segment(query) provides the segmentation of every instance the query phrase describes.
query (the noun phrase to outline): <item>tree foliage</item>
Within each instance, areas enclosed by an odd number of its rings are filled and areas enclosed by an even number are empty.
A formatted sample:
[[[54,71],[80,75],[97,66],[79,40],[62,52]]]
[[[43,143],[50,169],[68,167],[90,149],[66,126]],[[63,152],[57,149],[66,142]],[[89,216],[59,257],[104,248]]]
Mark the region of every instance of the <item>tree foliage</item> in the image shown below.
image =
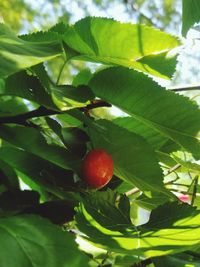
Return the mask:
[[[155,266],[199,266],[200,228],[199,181],[200,139],[200,111],[198,103],[188,97],[179,94],[179,89],[170,90],[161,85],[157,81],[171,79],[176,69],[178,50],[183,44],[180,37],[169,34],[154,27],[141,24],[122,23],[113,19],[98,17],[87,17],[72,24],[60,22],[47,30],[18,36],[6,25],[0,24],[0,197],[0,238],[2,246],[0,253],[1,266],[39,267],[46,266],[54,267],[77,266]],[[94,148],[105,149],[114,160],[114,176],[108,184],[99,190],[90,190],[84,182],[81,168],[83,159],[87,152]],[[77,61],[82,70],[73,74],[71,83],[60,82],[64,67]],[[183,33],[198,20],[196,14],[184,13],[187,1],[183,1]],[[48,64],[55,64],[58,58],[62,58],[64,63],[55,74]],[[112,111],[117,108],[120,115],[112,115],[102,118],[101,109]],[[184,194],[188,203],[184,203],[178,197],[180,193]],[[144,220],[145,210],[150,216]],[[185,23],[189,16],[191,24]],[[140,1],[141,6],[146,1]],[[100,109],[99,113],[93,110]]]

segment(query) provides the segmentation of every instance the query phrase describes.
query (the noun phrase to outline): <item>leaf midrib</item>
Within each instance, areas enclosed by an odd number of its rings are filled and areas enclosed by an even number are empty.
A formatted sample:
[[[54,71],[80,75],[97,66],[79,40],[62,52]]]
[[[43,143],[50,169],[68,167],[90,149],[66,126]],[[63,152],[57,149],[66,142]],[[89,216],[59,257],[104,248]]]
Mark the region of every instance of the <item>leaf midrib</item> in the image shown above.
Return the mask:
[[[32,267],[37,267],[31,259],[30,255],[28,254],[26,250],[21,243],[19,239],[17,239],[16,235],[9,229],[6,227],[2,227],[4,226],[0,225],[0,228],[5,231],[16,241],[23,252],[26,256],[28,260],[31,264]]]

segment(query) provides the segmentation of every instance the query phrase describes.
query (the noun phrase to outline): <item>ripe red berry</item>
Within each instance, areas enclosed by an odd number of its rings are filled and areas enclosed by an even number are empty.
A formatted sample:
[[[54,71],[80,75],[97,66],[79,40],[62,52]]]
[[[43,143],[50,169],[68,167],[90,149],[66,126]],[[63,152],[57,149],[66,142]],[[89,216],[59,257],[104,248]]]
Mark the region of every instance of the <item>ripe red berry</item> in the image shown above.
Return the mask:
[[[106,185],[111,179],[113,175],[114,166],[112,158],[105,150],[101,149],[95,149],[91,151],[90,151],[85,157],[83,161],[82,170],[83,179],[89,187],[98,189]]]

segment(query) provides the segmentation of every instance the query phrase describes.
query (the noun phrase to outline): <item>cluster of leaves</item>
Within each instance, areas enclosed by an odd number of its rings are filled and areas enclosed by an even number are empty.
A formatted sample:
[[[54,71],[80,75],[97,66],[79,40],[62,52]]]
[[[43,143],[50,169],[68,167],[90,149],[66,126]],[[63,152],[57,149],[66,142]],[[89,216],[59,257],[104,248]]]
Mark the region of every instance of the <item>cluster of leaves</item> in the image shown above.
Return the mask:
[[[155,267],[164,264],[175,266],[186,266],[183,264],[199,264],[199,222],[200,216],[198,198],[194,199],[199,190],[198,177],[200,166],[192,161],[200,159],[199,131],[200,127],[200,111],[198,105],[190,99],[168,90],[154,81],[154,77],[170,79],[175,71],[177,55],[172,51],[181,45],[180,40],[176,37],[144,25],[123,24],[111,19],[88,17],[71,26],[61,23],[46,31],[17,37],[6,25],[0,25],[0,136],[1,140],[0,153],[0,227],[2,248],[0,254],[1,266],[25,267],[31,265],[36,267],[57,266],[127,266],[152,263]],[[85,153],[92,147],[105,149],[114,159],[115,175],[110,183],[98,192],[88,190],[82,181],[80,167]],[[76,75],[71,85],[55,83],[48,74],[44,62],[52,60],[61,55],[65,58],[65,65],[70,59],[102,64],[96,73],[85,69]],[[196,206],[180,203],[172,192],[178,178],[166,183],[161,165],[169,169],[167,174],[176,169],[181,172],[191,171],[187,194],[192,194],[192,201]],[[124,117],[107,120],[94,117],[90,111],[94,108],[114,105],[124,112]],[[151,210],[150,220],[143,226],[137,211],[142,207]],[[191,161],[184,160],[179,153],[190,153]],[[138,194],[128,197],[133,188]],[[83,241],[91,250],[80,247]],[[80,249],[74,240],[79,239]],[[22,190],[26,184],[29,190]]]

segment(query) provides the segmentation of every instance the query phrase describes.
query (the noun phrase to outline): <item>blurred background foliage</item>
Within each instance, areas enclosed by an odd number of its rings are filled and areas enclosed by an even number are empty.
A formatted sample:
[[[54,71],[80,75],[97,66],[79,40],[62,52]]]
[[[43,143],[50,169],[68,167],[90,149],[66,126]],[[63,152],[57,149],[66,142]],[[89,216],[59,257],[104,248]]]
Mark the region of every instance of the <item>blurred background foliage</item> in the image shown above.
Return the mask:
[[[45,29],[53,25],[58,21],[73,22],[82,17],[95,15],[99,15],[113,17],[117,19],[128,21],[135,23],[143,23],[154,26],[163,30],[167,30],[176,33],[180,32],[181,8],[181,0],[166,0],[164,1],[152,0],[88,0],[84,1],[80,0],[71,1],[67,0],[43,0],[39,1],[33,0],[34,1],[26,0],[1,0],[0,5],[0,19],[11,26],[16,32],[24,32],[32,30]]]

